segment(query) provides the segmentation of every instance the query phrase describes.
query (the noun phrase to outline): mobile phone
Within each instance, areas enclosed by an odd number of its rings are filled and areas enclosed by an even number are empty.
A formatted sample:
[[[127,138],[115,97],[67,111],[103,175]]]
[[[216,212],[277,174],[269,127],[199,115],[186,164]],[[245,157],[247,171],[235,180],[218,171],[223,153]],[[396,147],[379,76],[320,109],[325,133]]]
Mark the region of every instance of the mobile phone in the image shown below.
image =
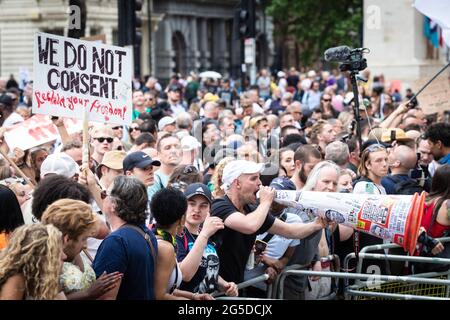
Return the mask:
[[[267,246],[267,242],[257,239],[256,238],[255,245],[255,256],[262,254],[265,250]]]

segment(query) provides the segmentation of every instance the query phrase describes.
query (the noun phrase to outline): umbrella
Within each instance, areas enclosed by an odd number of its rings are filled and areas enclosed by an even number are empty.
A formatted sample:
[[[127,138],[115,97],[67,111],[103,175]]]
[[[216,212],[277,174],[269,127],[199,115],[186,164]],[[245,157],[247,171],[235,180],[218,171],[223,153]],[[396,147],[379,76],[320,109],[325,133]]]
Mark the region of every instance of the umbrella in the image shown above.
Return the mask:
[[[222,78],[222,75],[220,73],[213,71],[205,71],[199,74],[200,79],[201,78],[209,78],[218,79]]]

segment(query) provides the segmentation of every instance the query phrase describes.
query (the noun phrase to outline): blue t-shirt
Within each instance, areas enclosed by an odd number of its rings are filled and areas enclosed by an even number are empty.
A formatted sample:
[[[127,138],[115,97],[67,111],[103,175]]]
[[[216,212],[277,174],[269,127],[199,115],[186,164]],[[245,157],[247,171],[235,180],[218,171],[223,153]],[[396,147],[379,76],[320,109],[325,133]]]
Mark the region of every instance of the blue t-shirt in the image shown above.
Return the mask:
[[[123,273],[123,277],[117,297],[117,300],[155,300],[154,289],[155,262],[152,256],[149,244],[139,232],[129,227],[123,227],[109,234],[103,241],[98,249],[93,265],[97,278],[105,271],[109,273],[117,271]],[[139,226],[149,235],[155,251],[155,256],[157,256],[157,242],[155,236],[143,225]]]
[[[181,282],[180,289],[192,292],[203,293],[211,293],[218,290],[219,264],[219,258],[213,242],[208,239],[208,243],[204,250],[200,265],[195,274],[189,282]],[[182,236],[177,236],[177,259],[180,263],[185,258],[193,247],[197,236],[189,233],[185,230],[185,234]]]

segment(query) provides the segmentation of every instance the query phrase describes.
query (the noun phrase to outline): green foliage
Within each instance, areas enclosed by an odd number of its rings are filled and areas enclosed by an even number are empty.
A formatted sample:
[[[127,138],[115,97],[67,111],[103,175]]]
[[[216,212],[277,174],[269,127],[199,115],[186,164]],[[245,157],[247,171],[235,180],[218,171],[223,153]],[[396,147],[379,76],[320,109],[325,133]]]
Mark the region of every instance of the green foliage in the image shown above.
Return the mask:
[[[351,47],[356,47],[360,45],[359,40],[359,32],[362,20],[362,0],[271,0],[266,13],[274,18],[275,28],[276,35],[283,37],[287,35],[293,35],[298,43],[300,48],[300,60],[302,64],[308,66],[320,60],[324,52],[327,48],[342,45],[347,45]]]

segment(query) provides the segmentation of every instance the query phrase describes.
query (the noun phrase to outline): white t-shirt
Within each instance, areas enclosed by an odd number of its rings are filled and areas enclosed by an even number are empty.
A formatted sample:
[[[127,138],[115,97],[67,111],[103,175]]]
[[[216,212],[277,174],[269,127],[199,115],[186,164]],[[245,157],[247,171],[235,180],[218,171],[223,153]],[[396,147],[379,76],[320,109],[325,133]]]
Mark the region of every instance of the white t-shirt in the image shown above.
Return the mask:
[[[289,247],[294,247],[300,244],[300,239],[289,239],[279,235],[274,235],[269,241],[265,251],[267,256],[273,259],[277,259],[281,258]],[[289,224],[294,223],[302,223],[301,219],[298,215],[287,212],[282,213],[286,214],[286,218],[285,222]],[[262,240],[265,238],[268,233],[265,233],[257,236],[257,239]]]
[[[385,189],[382,185],[376,184],[372,182],[362,181],[355,183],[355,185],[353,191],[353,193],[358,194],[387,194]]]

